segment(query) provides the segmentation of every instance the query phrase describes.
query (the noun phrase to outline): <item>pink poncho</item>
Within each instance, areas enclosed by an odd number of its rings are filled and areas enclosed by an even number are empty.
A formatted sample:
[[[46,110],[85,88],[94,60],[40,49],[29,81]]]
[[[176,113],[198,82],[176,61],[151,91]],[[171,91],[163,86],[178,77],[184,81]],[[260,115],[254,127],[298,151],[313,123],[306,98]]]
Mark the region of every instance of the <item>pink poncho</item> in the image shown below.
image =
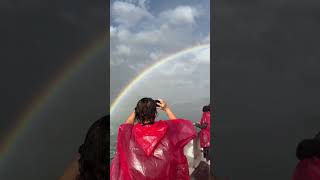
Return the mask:
[[[199,134],[200,134],[200,145],[202,148],[205,147],[210,147],[210,112],[203,112],[202,117],[200,121],[200,124],[203,125],[205,123],[207,123],[207,127],[205,129],[201,129],[201,130]]]
[[[153,124],[142,126],[140,123],[135,125],[125,124],[120,125],[118,135],[117,151],[111,165],[110,174],[110,179],[115,180],[189,180],[188,163],[183,151],[184,146],[192,139],[196,136],[196,131],[191,121],[180,119],[175,119],[177,120],[158,121]]]
[[[296,168],[293,175],[293,180],[320,180],[320,159],[318,158],[312,157],[314,158],[307,158],[300,161],[296,167]]]

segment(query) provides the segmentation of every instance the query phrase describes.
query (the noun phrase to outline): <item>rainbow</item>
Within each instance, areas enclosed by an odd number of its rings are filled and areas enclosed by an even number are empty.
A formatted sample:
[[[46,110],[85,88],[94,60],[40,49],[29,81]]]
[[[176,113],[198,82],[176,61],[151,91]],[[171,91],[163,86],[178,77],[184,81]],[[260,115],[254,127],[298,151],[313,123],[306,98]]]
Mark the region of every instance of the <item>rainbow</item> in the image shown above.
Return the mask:
[[[65,65],[64,67],[56,77],[52,79],[50,83],[40,91],[41,93],[37,94],[19,117],[17,118],[18,120],[14,127],[12,127],[7,136],[0,146],[0,160],[4,159],[8,153],[10,149],[19,138],[28,124],[34,117],[39,111],[41,111],[45,104],[66,82],[74,74],[90,60],[91,60],[94,55],[100,51],[105,47],[106,37],[107,37],[104,32],[101,36],[78,54],[70,63]],[[155,63],[148,67],[144,70],[127,85],[116,98],[111,105],[110,114],[112,113],[115,108],[124,97],[131,88],[146,75],[151,72],[158,67],[180,56],[202,48],[210,47],[210,44],[201,44],[203,45],[198,45],[188,48],[179,51],[169,55],[159,60]]]
[[[21,115],[17,118],[17,122],[14,127],[10,129],[9,133],[0,146],[0,160],[4,159],[8,153],[10,149],[14,144],[20,136],[29,123],[39,111],[43,108],[45,104],[66,82],[75,73],[88,62],[90,61],[95,54],[99,52],[105,47],[107,38],[107,34],[104,32],[95,40],[74,57],[70,59],[73,59],[61,69],[59,74],[51,80],[52,81],[39,92],[36,96],[32,98],[32,100],[25,109]]]
[[[127,84],[115,99],[111,105],[110,110],[110,116],[114,110],[121,101],[134,85],[135,84],[148,74],[154,70],[158,67],[170,61],[175,59],[180,56],[184,54],[190,53],[190,52],[198,50],[205,48],[209,48],[210,46],[210,44],[202,44],[198,45],[184,49],[169,55],[157,61],[153,64],[145,69],[137,76],[131,81]]]

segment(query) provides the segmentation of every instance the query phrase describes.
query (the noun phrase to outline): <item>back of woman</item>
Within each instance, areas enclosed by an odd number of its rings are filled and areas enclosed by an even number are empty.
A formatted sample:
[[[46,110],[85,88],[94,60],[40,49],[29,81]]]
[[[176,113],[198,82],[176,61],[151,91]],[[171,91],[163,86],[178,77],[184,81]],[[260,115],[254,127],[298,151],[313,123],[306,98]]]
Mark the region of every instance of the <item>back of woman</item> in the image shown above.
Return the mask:
[[[161,120],[149,124],[137,123],[139,124],[126,123],[119,126],[117,151],[112,163],[111,168],[110,179],[124,180],[135,179],[147,180],[168,179],[177,180],[181,179],[186,180],[190,179],[189,176],[188,165],[187,160],[183,152],[184,146],[192,139],[196,136],[196,131],[191,121],[187,120],[174,118],[174,120],[165,121]]]

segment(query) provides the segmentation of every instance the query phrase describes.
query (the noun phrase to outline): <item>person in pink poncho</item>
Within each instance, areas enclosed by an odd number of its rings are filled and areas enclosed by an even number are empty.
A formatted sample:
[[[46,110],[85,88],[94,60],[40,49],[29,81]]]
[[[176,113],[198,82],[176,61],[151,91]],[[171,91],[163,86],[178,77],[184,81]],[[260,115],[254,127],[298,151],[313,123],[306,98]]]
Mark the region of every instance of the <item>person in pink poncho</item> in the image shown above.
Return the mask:
[[[210,104],[208,105],[203,107],[203,111],[201,119],[199,123],[195,123],[195,126],[201,129],[200,133],[199,131],[200,141],[200,145],[202,149],[203,147],[203,153],[204,159],[205,157],[208,162],[210,159]]]
[[[294,171],[293,175],[292,180],[320,180],[320,134],[319,134],[313,139],[307,139],[303,140],[298,144],[297,148],[296,155],[299,160],[299,161]]]
[[[160,99],[158,100],[154,100],[150,98],[142,98],[137,104],[134,111],[128,118],[124,124],[120,125],[118,133],[118,139],[116,153],[110,168],[110,179],[115,180],[190,180],[189,176],[188,163],[183,151],[184,146],[191,140],[196,137],[196,131],[191,121],[177,118],[176,117],[166,102]],[[155,121],[157,114],[157,109],[160,109],[165,112],[170,120],[163,120]]]

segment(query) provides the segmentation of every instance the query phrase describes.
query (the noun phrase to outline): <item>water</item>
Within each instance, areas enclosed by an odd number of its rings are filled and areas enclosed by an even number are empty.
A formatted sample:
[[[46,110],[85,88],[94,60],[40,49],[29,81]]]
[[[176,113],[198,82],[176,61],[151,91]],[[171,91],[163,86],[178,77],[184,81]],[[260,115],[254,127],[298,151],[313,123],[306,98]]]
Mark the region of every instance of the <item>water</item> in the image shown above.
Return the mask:
[[[115,154],[116,150],[117,136],[113,135],[111,136],[110,137],[110,153],[109,151],[110,157],[110,162],[112,160]]]

